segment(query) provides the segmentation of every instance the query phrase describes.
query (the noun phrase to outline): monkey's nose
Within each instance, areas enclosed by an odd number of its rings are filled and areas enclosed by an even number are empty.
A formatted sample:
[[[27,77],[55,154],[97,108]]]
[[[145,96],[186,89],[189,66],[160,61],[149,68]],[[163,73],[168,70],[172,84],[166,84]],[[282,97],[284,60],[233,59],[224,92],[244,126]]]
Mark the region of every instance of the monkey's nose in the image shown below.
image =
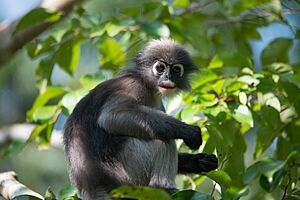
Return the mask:
[[[169,73],[166,73],[165,76],[165,80],[170,80],[171,76]]]

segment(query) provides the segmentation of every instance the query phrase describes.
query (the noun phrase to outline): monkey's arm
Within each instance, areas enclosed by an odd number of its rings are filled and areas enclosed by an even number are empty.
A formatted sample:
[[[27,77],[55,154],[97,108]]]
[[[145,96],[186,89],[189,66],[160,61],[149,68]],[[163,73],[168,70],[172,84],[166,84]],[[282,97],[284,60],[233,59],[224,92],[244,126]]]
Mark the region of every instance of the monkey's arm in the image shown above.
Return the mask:
[[[121,100],[115,100],[118,102],[111,103],[104,105],[100,115],[97,122],[99,126],[109,133],[113,134],[124,135],[144,139],[159,139],[164,140],[175,139],[179,138],[184,140],[187,145],[191,148],[195,149],[199,147],[202,143],[201,131],[199,127],[186,124],[175,118],[169,116],[163,112],[146,106],[136,104],[129,99],[123,99]]]
[[[202,153],[196,154],[178,153],[178,173],[194,173],[198,174],[204,172],[208,172],[214,170],[218,167],[218,161],[215,155],[211,154],[206,154]]]

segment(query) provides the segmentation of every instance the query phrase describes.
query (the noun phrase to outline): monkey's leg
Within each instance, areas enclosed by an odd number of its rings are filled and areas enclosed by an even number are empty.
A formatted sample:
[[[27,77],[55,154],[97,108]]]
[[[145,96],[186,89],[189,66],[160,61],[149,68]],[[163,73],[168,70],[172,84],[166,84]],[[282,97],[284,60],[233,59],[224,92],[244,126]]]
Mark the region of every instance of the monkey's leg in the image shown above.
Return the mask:
[[[196,154],[178,153],[178,173],[197,173],[208,172],[214,170],[218,167],[218,161],[215,155],[210,154],[206,154],[202,153]]]
[[[162,144],[157,147],[158,150],[153,164],[153,168],[151,173],[151,177],[150,181],[149,186],[166,190],[167,192],[172,194],[173,193],[177,192],[177,190],[175,184],[175,178],[177,173],[177,169],[178,155],[176,145],[174,140],[171,140],[166,142],[162,142],[160,143]]]
[[[98,157],[95,148],[90,148],[89,143],[84,141],[80,138],[74,138],[68,142],[66,146],[66,156],[69,170],[70,177],[72,181],[78,189],[83,200],[91,200],[102,199],[106,200],[111,199],[107,193],[114,188],[119,187],[120,183],[116,177],[110,175],[110,166],[105,165],[101,159],[96,157]]]

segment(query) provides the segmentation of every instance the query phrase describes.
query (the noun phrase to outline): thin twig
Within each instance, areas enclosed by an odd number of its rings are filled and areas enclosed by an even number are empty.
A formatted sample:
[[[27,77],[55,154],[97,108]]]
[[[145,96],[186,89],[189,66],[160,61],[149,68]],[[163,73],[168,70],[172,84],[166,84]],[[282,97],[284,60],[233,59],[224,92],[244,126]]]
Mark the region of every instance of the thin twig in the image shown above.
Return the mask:
[[[287,191],[290,184],[292,180],[292,178],[290,174],[290,171],[288,171],[288,181],[284,188],[284,193],[281,199],[282,200],[284,200],[287,196]]]
[[[184,12],[180,13],[180,15],[190,13],[192,13],[199,10],[200,9],[202,9],[207,6],[211,4],[217,2],[213,0],[210,0],[205,2],[199,3],[192,3],[190,7],[185,10]]]

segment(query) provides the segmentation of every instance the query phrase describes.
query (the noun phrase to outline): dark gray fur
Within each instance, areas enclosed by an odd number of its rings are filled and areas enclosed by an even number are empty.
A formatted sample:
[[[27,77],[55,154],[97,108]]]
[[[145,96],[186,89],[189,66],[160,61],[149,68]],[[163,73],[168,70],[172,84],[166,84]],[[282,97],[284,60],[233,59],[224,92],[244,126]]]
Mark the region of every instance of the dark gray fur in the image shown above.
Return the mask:
[[[158,89],[158,85],[169,79],[180,89],[189,89],[188,76],[195,68],[189,55],[180,45],[168,39],[152,41],[137,55],[135,67],[125,71],[119,77],[103,82],[96,87],[78,103],[66,124],[64,134],[65,153],[70,177],[84,200],[93,200],[101,198],[109,199],[108,192],[121,185],[139,185],[163,188],[170,192],[176,191],[174,181],[176,173],[198,173],[210,171],[217,167],[217,160],[214,155],[198,154],[178,154],[174,139],[182,139],[191,149],[198,149],[202,142],[200,127],[186,124],[164,113],[164,109],[161,101],[162,95]],[[155,76],[152,71],[152,67],[157,60],[162,60],[170,65],[162,75]],[[179,77],[170,70],[172,65],[180,62],[184,67],[184,77]]]

